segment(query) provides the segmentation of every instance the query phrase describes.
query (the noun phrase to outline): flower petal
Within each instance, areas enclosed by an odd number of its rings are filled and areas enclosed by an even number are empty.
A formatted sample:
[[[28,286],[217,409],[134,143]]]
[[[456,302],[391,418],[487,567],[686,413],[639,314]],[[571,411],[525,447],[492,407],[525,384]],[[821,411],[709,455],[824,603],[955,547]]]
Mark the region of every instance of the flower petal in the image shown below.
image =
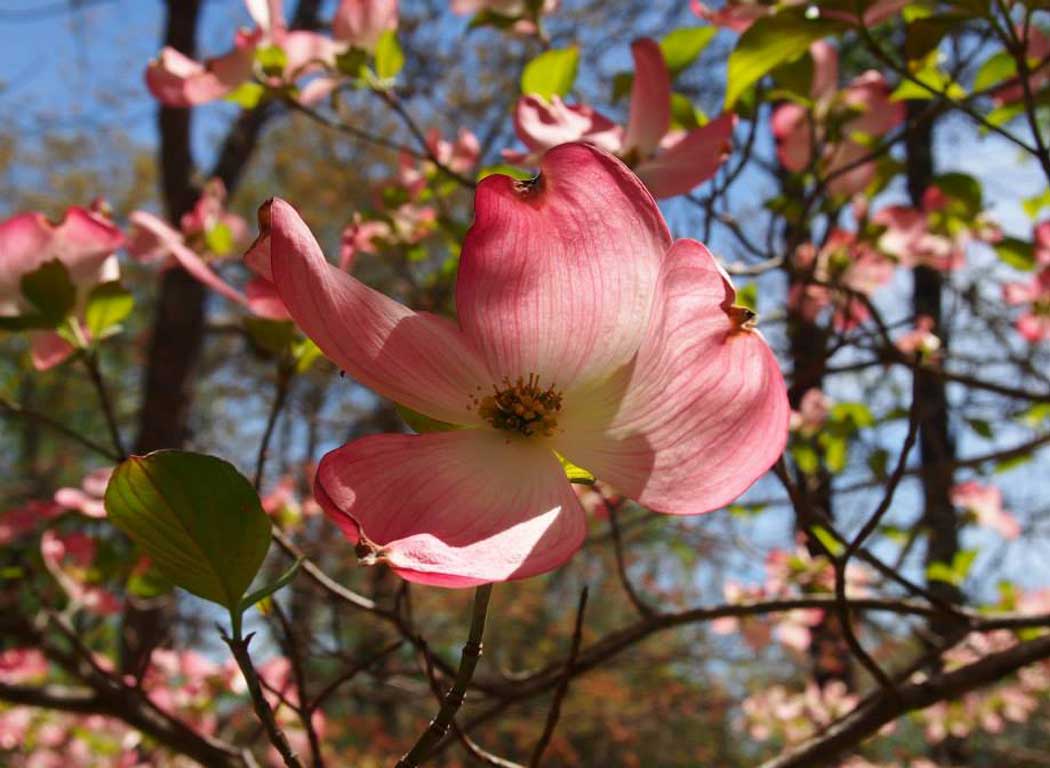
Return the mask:
[[[820,40],[813,43],[809,49],[813,64],[813,72],[810,93],[814,101],[833,95],[838,89],[838,82],[839,62],[837,49],[825,40]]]
[[[36,331],[29,334],[31,358],[34,368],[39,371],[44,371],[59,365],[71,356],[75,351],[74,347],[70,344],[57,333],[52,331]]]
[[[290,320],[291,318],[278,293],[273,283],[261,277],[254,277],[245,285],[245,294],[248,307],[253,314],[271,320]]]
[[[786,103],[777,106],[772,115],[771,125],[776,143],[778,160],[783,167],[792,172],[800,172],[808,167],[812,159],[812,118],[803,106],[793,103]]]
[[[129,220],[134,226],[151,234],[162,248],[168,252],[182,268],[202,284],[231,301],[244,306],[248,306],[248,301],[244,294],[232,287],[207,265],[201,257],[184,244],[182,236],[168,224],[153,214],[143,211],[135,211],[129,216]]]
[[[456,291],[458,315],[464,331],[487,361],[494,380],[536,374],[563,389],[580,379],[606,376],[632,358],[644,335],[653,302],[659,266],[671,240],[667,228],[650,194],[636,177],[614,157],[586,144],[565,144],[550,151],[541,162],[541,175],[529,184],[500,175],[489,176],[477,186],[474,222],[463,247]]]
[[[668,130],[671,122],[671,79],[660,46],[651,38],[643,38],[634,41],[631,46],[635,67],[628,124],[624,145],[625,153],[635,149],[644,157],[653,153]]]
[[[165,105],[175,107],[188,107],[220,99],[251,76],[254,47],[254,42],[245,41],[226,54],[201,64],[169,46],[162,49],[158,58],[150,62],[146,71],[146,84],[153,96]]]
[[[339,524],[350,540],[375,548],[375,554],[409,580],[444,586],[461,586],[528,577],[551,570],[568,560],[582,543],[586,532],[585,516],[554,454],[537,442],[509,439],[491,429],[411,435],[382,434],[356,440],[324,456],[319,466],[314,493],[327,514]]]
[[[386,31],[396,29],[398,22],[398,0],[341,0],[332,22],[333,38],[370,51],[374,49],[379,37]]]
[[[522,96],[515,106],[514,122],[517,136],[532,153],[541,153],[560,144],[576,141],[586,141],[610,152],[616,153],[620,150],[623,140],[622,128],[587,105],[567,105],[556,95],[548,102],[536,96]]]
[[[731,114],[723,114],[718,118],[685,134],[681,138],[654,157],[639,164],[634,170],[658,200],[686,193],[713,176],[730,152],[732,133],[737,118]]]
[[[697,514],[721,507],[741,494],[775,462],[785,447],[790,409],[783,380],[773,353],[759,333],[741,326],[729,310],[736,294],[708,250],[695,241],[677,240],[666,259],[659,289],[661,312],[654,314],[647,339],[640,350],[633,369],[599,391],[567,394],[558,449],[572,462],[587,469],[632,498],[659,511],[674,514]]]
[[[478,417],[468,410],[470,396],[489,381],[483,361],[454,323],[430,313],[417,313],[369,287],[327,262],[316,240],[299,215],[287,202],[275,198],[260,211],[260,220],[269,222],[269,246],[272,280],[293,319],[324,353],[362,384],[395,401],[439,420],[461,424],[478,424]],[[253,249],[253,259],[258,262],[266,232]],[[264,268],[257,272],[266,277]]]

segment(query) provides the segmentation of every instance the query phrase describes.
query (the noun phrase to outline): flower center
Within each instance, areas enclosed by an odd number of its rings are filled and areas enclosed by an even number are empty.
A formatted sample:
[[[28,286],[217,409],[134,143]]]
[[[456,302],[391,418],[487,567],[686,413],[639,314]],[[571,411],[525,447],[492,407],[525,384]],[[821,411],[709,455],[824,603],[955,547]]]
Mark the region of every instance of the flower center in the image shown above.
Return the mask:
[[[562,395],[551,385],[541,390],[537,374],[529,374],[527,379],[519,376],[513,383],[505,376],[502,389],[493,385],[493,394],[485,396],[472,395],[472,407],[476,407],[479,415],[497,429],[518,433],[527,437],[538,435],[553,436],[557,431],[557,417],[561,409]]]

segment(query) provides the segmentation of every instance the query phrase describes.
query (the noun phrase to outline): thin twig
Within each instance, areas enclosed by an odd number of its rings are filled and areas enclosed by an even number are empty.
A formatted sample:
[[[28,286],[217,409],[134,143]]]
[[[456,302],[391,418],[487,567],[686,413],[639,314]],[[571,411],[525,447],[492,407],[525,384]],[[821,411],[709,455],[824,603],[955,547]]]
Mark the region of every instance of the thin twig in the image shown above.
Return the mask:
[[[79,433],[60,422],[46,415],[0,397],[0,410],[12,415],[41,424],[56,431],[86,448],[112,461],[118,462],[123,458],[113,450]]]
[[[617,516],[620,504],[607,504],[608,516],[619,578],[622,585],[631,602],[639,613],[643,616],[648,616],[654,614],[654,609],[645,602],[636,592],[627,572],[620,529],[618,523]]]
[[[542,734],[535,746],[529,762],[530,768],[538,768],[544,752],[549,744],[559,719],[563,702],[567,693],[582,640],[583,619],[588,597],[588,589],[585,585],[581,592],[578,604],[570,651],[565,664],[565,670],[561,680],[555,691]]]
[[[265,472],[265,466],[271,439],[278,419],[286,403],[293,374],[293,369],[282,361],[278,365],[274,400],[270,410],[262,437],[259,445],[253,482],[254,487],[257,492],[261,489]]]
[[[262,690],[262,686],[247,648],[254,634],[242,637],[240,624],[238,615],[233,622],[233,637],[228,636],[220,627],[221,637],[229,647],[245,679],[255,712],[266,732],[270,742],[278,752],[287,768],[303,768],[295,752],[281,728],[277,723],[272,709]]]
[[[475,593],[471,624],[467,641],[463,648],[460,665],[452,686],[445,698],[436,716],[408,753],[403,756],[397,764],[396,768],[415,768],[428,758],[432,750],[447,733],[454,718],[462,704],[468,687],[482,653],[482,643],[488,606],[492,588],[491,583],[478,586]]]
[[[113,446],[121,461],[128,455],[122,439],[110,396],[101,373],[96,352],[92,351],[85,351],[81,356],[97,394],[105,421],[108,428]]]

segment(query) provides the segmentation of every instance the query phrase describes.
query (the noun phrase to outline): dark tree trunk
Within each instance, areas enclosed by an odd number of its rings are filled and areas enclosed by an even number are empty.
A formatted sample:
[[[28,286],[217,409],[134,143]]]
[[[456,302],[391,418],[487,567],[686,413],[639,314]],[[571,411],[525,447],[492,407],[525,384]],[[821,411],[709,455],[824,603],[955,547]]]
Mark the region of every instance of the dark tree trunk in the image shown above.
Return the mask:
[[[945,379],[919,369],[915,374],[915,396],[919,402],[920,477],[924,500],[922,526],[926,534],[925,566],[938,562],[951,564],[959,548],[957,515],[950,499],[955,448],[950,429]],[[908,190],[912,205],[918,208],[922,206],[924,192],[934,178],[933,141],[935,123],[923,102],[908,102],[908,131],[906,141]],[[930,317],[946,351],[948,340],[944,331],[942,302],[944,282],[942,272],[920,265],[913,270],[913,311],[916,317],[923,315]],[[961,739],[949,738],[940,744],[931,746],[931,756],[940,762],[957,766],[968,765],[966,748]],[[959,602],[962,596],[958,588],[946,582],[931,579],[927,586],[931,592],[950,602]],[[949,635],[954,629],[942,620],[933,619],[930,628],[939,638]]]

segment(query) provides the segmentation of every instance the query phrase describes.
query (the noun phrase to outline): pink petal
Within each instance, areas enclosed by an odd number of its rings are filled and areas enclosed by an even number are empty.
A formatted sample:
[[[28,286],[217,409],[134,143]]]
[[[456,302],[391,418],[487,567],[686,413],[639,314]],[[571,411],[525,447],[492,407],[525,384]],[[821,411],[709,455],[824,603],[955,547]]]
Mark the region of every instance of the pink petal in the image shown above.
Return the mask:
[[[671,121],[671,80],[660,46],[651,38],[642,38],[633,42],[631,48],[635,66],[628,125],[624,141],[625,153],[636,149],[643,158],[653,153],[669,129]]]
[[[302,30],[296,30],[281,34],[278,43],[286,55],[285,76],[291,80],[322,67],[334,66],[336,57],[342,48],[329,37],[318,33]]]
[[[713,176],[730,152],[732,133],[737,118],[731,114],[723,114],[718,118],[685,134],[672,145],[651,158],[640,163],[634,170],[656,198],[662,199],[686,193]]]
[[[863,113],[847,122],[843,129],[847,136],[855,131],[878,137],[883,135],[902,123],[905,118],[905,107],[903,102],[890,100],[891,90],[883,74],[874,70],[868,70],[853,80],[842,93],[845,103]]]
[[[143,211],[135,211],[129,216],[129,220],[134,226],[152,233],[177,262],[183,268],[199,282],[233,302],[244,306],[248,305],[246,297],[227,283],[206,264],[201,257],[184,244],[182,236],[168,224],[153,214]]]
[[[293,319],[321,350],[362,384],[395,401],[440,420],[460,424],[477,423],[477,416],[468,410],[471,395],[490,382],[481,359],[454,323],[430,313],[417,313],[370,288],[328,262],[307,226],[287,202],[274,198],[261,212],[261,220],[269,220],[269,249],[273,283]]]
[[[792,172],[800,172],[806,169],[812,161],[812,118],[803,106],[793,103],[780,104],[774,111],[771,120],[771,125],[777,147],[777,159],[783,167]]]
[[[813,43],[810,47],[810,54],[813,61],[813,72],[810,93],[813,99],[817,100],[834,94],[838,89],[838,50],[824,39]]]
[[[398,20],[398,0],[341,0],[333,19],[333,35],[336,39],[367,50],[373,50],[378,39],[384,31],[397,29]]]
[[[585,516],[555,456],[537,442],[509,439],[493,430],[467,430],[421,435],[376,435],[356,440],[326,455],[319,466],[314,493],[327,514],[338,523],[352,542],[365,541],[376,548],[375,555],[411,581],[454,587],[523,578],[548,571],[566,562],[581,545],[586,532]]]
[[[146,84],[152,94],[164,105],[176,107],[188,107],[220,99],[251,76],[254,51],[254,44],[236,47],[227,54],[208,61],[203,64],[193,60],[173,48],[165,47],[157,58],[148,65],[146,72]]]
[[[0,313],[17,313],[22,305],[20,282],[22,277],[51,259],[59,259],[67,269],[74,284],[82,290],[104,281],[118,279],[119,267],[112,253],[124,243],[123,234],[108,220],[84,208],[69,207],[62,222],[55,224],[39,213],[22,213],[0,222]]]
[[[517,102],[514,119],[517,136],[531,152],[541,153],[560,144],[576,141],[586,141],[614,154],[622,148],[622,129],[612,121],[585,105],[567,105],[557,96],[553,96],[549,103],[541,98],[533,96],[523,96]]]
[[[40,331],[29,333],[31,357],[34,368],[39,371],[47,370],[60,364],[70,357],[74,352],[74,347],[53,331]]]
[[[565,398],[564,440],[557,449],[572,461],[646,506],[671,514],[699,514],[728,504],[757,480],[780,457],[786,443],[790,411],[784,383],[773,353],[759,333],[741,327],[728,310],[736,294],[708,250],[695,241],[678,240],[667,255],[658,289],[658,308],[633,366],[595,391]]]
[[[284,25],[283,0],[245,0],[245,4],[252,19],[260,29],[268,31],[282,28]]]
[[[474,223],[464,241],[456,291],[458,316],[465,333],[487,361],[493,382],[536,374],[544,385],[552,383],[563,390],[589,378],[604,377],[630,361],[642,340],[651,311],[659,266],[671,241],[667,227],[649,192],[616,158],[585,144],[566,144],[545,154],[538,179],[525,183],[497,174],[481,180],[476,193]]]
[[[249,310],[255,315],[272,320],[290,320],[291,317],[272,282],[260,277],[255,277],[249,281],[245,287],[245,294]]]

